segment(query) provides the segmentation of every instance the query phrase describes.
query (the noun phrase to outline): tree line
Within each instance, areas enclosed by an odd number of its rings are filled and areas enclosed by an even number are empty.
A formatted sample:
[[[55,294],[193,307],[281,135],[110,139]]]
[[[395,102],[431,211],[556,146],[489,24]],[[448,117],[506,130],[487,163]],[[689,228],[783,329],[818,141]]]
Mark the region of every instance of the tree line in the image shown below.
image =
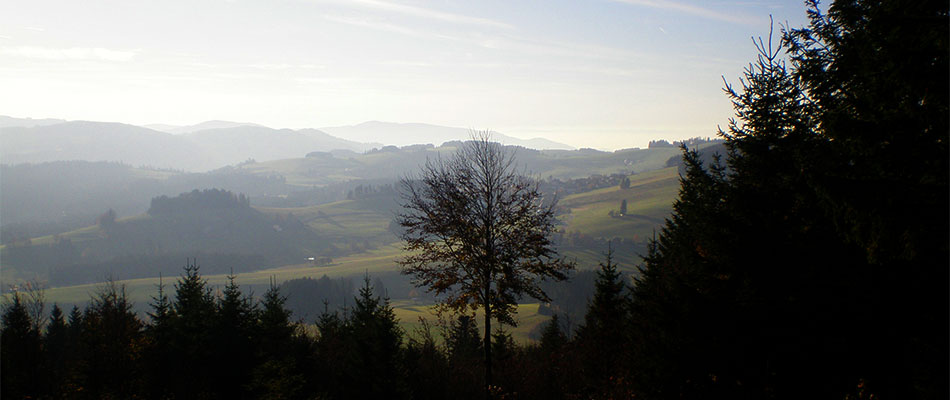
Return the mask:
[[[449,314],[437,324],[420,320],[420,327],[408,333],[401,328],[388,299],[378,294],[379,283],[372,284],[368,276],[348,307],[334,310],[327,306],[312,326],[294,320],[279,287],[273,283],[258,301],[243,292],[232,275],[222,290],[215,290],[202,278],[197,264],[186,265],[171,294],[160,284],[145,319],[136,315],[122,285],[111,281],[101,286],[84,309],[61,310],[55,303],[46,315],[41,293],[34,290],[15,291],[3,309],[0,351],[0,391],[3,398],[274,398],[297,399],[322,398],[481,398],[484,381],[482,370],[485,343],[491,343],[495,372],[494,394],[530,398],[557,398],[589,392],[601,384],[602,369],[572,370],[572,364],[597,365],[603,353],[586,351],[611,334],[604,330],[616,329],[613,319],[622,315],[609,310],[619,298],[606,287],[625,287],[610,259],[598,275],[597,293],[591,307],[609,307],[590,311],[574,339],[557,314],[542,330],[539,342],[516,344],[508,331],[497,329],[484,341],[474,314]]]
[[[169,197],[164,195],[152,198],[150,207],[148,210],[148,215],[156,215],[200,211],[198,210],[233,208],[250,208],[250,199],[242,193],[236,194],[226,190],[218,189],[212,189],[198,190],[196,189],[190,192],[182,193],[175,197]]]

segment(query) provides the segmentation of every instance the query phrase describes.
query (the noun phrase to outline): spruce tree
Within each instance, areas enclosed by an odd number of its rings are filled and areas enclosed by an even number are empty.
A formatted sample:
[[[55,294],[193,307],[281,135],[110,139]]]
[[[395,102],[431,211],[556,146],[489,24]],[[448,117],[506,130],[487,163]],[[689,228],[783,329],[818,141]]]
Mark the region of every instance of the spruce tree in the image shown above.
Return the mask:
[[[441,399],[446,397],[449,374],[448,362],[443,351],[437,343],[430,326],[426,319],[419,317],[420,327],[416,329],[413,335],[409,334],[404,354],[404,364],[406,368],[408,386],[413,398],[422,399]]]
[[[129,301],[124,286],[110,280],[101,286],[86,309],[82,321],[82,330],[80,338],[80,363],[77,382],[82,385],[81,390],[91,398],[131,398],[141,395],[143,380],[141,357],[146,342],[143,333],[143,325],[133,311],[133,304]]]
[[[55,303],[51,309],[49,321],[43,340],[43,346],[45,357],[45,367],[48,371],[47,376],[46,388],[51,391],[56,392],[66,378],[67,358],[67,354],[69,343],[66,321],[60,307]]]
[[[737,113],[726,132],[727,166],[703,166],[695,152],[684,151],[686,166],[674,212],[650,248],[634,290],[632,305],[636,387],[641,398],[792,397],[844,397],[859,381],[867,393],[896,398],[946,398],[946,383],[933,377],[946,375],[946,322],[947,306],[947,209],[947,4],[930,1],[911,6],[895,1],[871,2],[842,0],[831,5],[827,15],[812,3],[810,27],[786,32],[781,44],[758,40],[759,58],[747,69],[738,87],[725,87]],[[781,49],[789,51],[788,66]]]
[[[533,378],[537,381],[527,386],[534,391],[532,398],[566,398],[576,387],[577,380],[575,375],[579,368],[572,363],[575,355],[568,337],[562,324],[559,314],[555,313],[542,330],[539,344],[535,350],[536,355],[533,360],[536,366],[535,370],[537,375]]]
[[[291,311],[285,307],[286,297],[282,295],[276,282],[272,279],[269,289],[265,293],[260,303],[260,310],[258,318],[259,330],[262,343],[262,349],[266,358],[273,358],[280,359],[287,355],[288,346],[296,331],[296,326],[291,319]]]
[[[19,398],[36,397],[40,392],[40,372],[42,366],[40,332],[36,329],[36,325],[30,316],[19,292],[14,291],[8,303],[4,305],[2,316],[2,331],[0,331],[0,368],[3,372],[0,376],[0,397],[7,398]]]
[[[316,324],[318,331],[318,337],[315,344],[315,350],[318,361],[318,372],[314,375],[318,381],[322,396],[329,398],[342,398],[345,394],[347,389],[347,383],[350,379],[349,370],[346,366],[351,362],[354,352],[352,348],[350,320],[340,315],[339,311],[329,312],[329,301],[324,300],[324,311],[317,319]]]
[[[479,334],[477,323],[473,315],[459,315],[444,328],[443,335],[447,352],[450,374],[449,391],[448,396],[455,398],[468,398],[472,399],[481,397],[480,389],[484,384],[483,377],[480,373],[482,359],[480,355],[483,351],[483,340]]]
[[[388,299],[382,298],[375,293],[368,274],[364,279],[364,284],[356,298],[351,318],[352,340],[354,341],[355,363],[352,368],[358,375],[354,383],[357,389],[353,394],[357,397],[368,398],[374,397],[397,398],[406,396],[404,373],[401,368],[402,362],[401,346],[403,334]]]
[[[221,383],[220,392],[223,397],[233,399],[247,397],[247,391],[243,385],[249,380],[258,356],[253,349],[256,345],[255,325],[256,307],[250,298],[243,295],[235,280],[236,276],[232,274],[227,277],[228,281],[217,304],[216,318],[214,322],[214,350],[215,358],[219,360],[221,367],[217,369],[215,381]]]
[[[613,248],[608,243],[608,249],[597,273],[594,296],[589,303],[583,324],[577,329],[576,342],[581,350],[582,358],[581,366],[583,375],[591,386],[598,387],[623,375],[620,362],[625,350],[625,335],[628,319],[626,305],[625,285],[622,274],[613,261]]]
[[[213,380],[213,371],[219,366],[213,356],[213,329],[216,312],[214,298],[206,280],[200,274],[200,268],[197,263],[189,261],[184,268],[184,272],[175,284],[176,292],[171,306],[170,319],[171,330],[170,341],[170,353],[176,366],[172,369],[175,373],[172,378],[170,388],[176,396],[211,396],[216,390]]]
[[[270,286],[260,302],[257,324],[257,330],[259,337],[260,362],[252,373],[253,377],[249,385],[252,392],[258,397],[273,398],[302,398],[306,383],[302,370],[300,350],[310,352],[309,344],[298,335],[298,325],[291,320],[291,311],[285,307],[286,297],[282,295],[276,282],[272,277]]]
[[[174,312],[173,305],[165,292],[165,285],[160,274],[158,287],[158,294],[152,298],[150,305],[151,311],[147,312],[149,319],[148,323],[145,327],[145,333],[149,340],[149,345],[145,352],[144,359],[146,371],[149,378],[147,382],[149,392],[160,398],[170,395],[169,383],[177,379],[174,343]]]
[[[565,334],[560,322],[559,313],[554,313],[551,318],[544,326],[541,333],[540,342],[540,347],[544,353],[553,354],[561,351],[568,341],[567,335]]]

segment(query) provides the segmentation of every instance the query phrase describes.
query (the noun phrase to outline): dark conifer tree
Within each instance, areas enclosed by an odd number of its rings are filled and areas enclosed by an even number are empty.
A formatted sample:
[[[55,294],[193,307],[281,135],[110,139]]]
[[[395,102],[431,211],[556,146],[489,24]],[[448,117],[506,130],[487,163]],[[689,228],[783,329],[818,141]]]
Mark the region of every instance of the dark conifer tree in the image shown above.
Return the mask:
[[[297,326],[291,321],[291,311],[285,307],[286,299],[281,293],[278,285],[272,280],[269,288],[265,293],[260,303],[259,328],[262,345],[265,357],[274,358],[281,358],[288,355],[288,346],[295,333]]]
[[[573,350],[559,314],[555,313],[542,330],[539,345],[527,348],[529,354],[534,356],[527,360],[533,364],[530,369],[534,374],[528,378],[525,395],[531,398],[542,398],[549,399],[566,398],[570,395],[577,395],[577,383],[582,380],[576,378],[580,369],[573,361],[576,354],[580,353]]]
[[[285,307],[286,299],[280,292],[279,286],[272,280],[269,288],[261,300],[257,330],[259,337],[259,358],[260,362],[252,373],[253,377],[249,385],[251,392],[259,397],[292,399],[305,398],[306,379],[302,373],[304,361],[303,357],[312,350],[305,338],[298,334],[298,325],[291,320],[291,311]]]
[[[40,385],[42,361],[40,332],[36,329],[36,325],[30,316],[19,292],[14,291],[10,301],[3,307],[2,322],[2,331],[0,331],[0,368],[2,372],[0,376],[0,392],[3,398],[24,398],[35,397],[41,393]]]
[[[253,349],[257,345],[254,341],[255,337],[255,326],[256,306],[250,298],[243,295],[232,274],[228,276],[228,282],[223,291],[222,296],[217,303],[217,310],[214,331],[214,351],[216,359],[220,361],[220,366],[216,371],[215,381],[220,383],[220,394],[225,398],[236,399],[249,397],[249,393],[244,386],[250,379],[258,355]]]
[[[321,396],[327,398],[343,398],[346,391],[346,383],[350,377],[345,365],[352,363],[351,358],[354,353],[351,349],[353,343],[349,340],[350,336],[350,325],[348,319],[344,317],[337,311],[330,313],[329,308],[329,302],[324,300],[324,312],[318,317],[316,324],[319,334],[315,344],[315,350],[318,361],[317,366],[318,370],[314,378],[319,381],[318,389]]]
[[[594,296],[590,303],[583,323],[578,329],[575,340],[581,355],[581,371],[592,391],[599,387],[608,387],[625,374],[621,370],[621,361],[625,352],[626,334],[628,323],[626,289],[622,274],[613,261],[613,249],[608,242],[608,250],[597,274]]]
[[[483,341],[479,333],[477,323],[474,317],[470,315],[460,315],[447,326],[443,335],[448,356],[450,375],[449,392],[448,396],[455,398],[480,398],[484,395],[479,391],[484,387],[483,376],[480,372],[482,360],[481,356],[482,352]]]
[[[213,380],[213,371],[220,366],[213,357],[213,347],[214,343],[213,330],[216,313],[215,304],[211,289],[205,279],[201,277],[198,264],[189,262],[184,268],[184,273],[175,285],[176,290],[175,297],[168,314],[171,330],[169,347],[172,361],[174,361],[173,375],[169,385],[173,395],[199,397],[212,395],[217,389]],[[162,304],[160,298],[157,303]]]
[[[67,329],[69,337],[71,343],[77,340],[82,327],[82,312],[78,306],[74,305],[69,314],[67,322]]]
[[[947,122],[947,4],[930,1],[911,6],[895,1],[873,2],[843,0],[832,4],[827,15],[812,3],[810,27],[785,33],[782,45],[791,52],[789,70],[772,42],[758,41],[760,58],[747,69],[740,89],[726,88],[738,115],[725,132],[728,170],[716,164],[705,169],[695,152],[685,151],[686,168],[674,213],[651,247],[633,295],[633,337],[638,395],[644,398],[842,397],[860,382],[865,393],[897,398],[946,398],[946,372],[947,321]]]
[[[43,340],[43,346],[45,357],[45,362],[44,366],[48,372],[45,375],[47,379],[45,386],[47,390],[53,393],[59,392],[59,387],[65,381],[67,364],[67,350],[69,346],[68,328],[63,314],[61,309],[58,305],[54,304],[51,310],[50,317]]]
[[[948,39],[950,6],[945,1],[923,1],[915,2],[838,0],[823,14],[815,1],[809,8],[810,26],[787,32],[785,36],[796,78],[817,110],[817,130],[824,140],[824,152],[815,169],[805,171],[825,213],[836,224],[839,237],[862,248],[873,272],[858,293],[876,293],[881,300],[863,306],[867,318],[874,318],[878,338],[865,343],[868,355],[861,375],[870,391],[878,396],[947,398],[950,394],[947,383],[950,328],[947,321],[950,304],[947,282],[950,278],[950,215],[950,95],[950,43]],[[888,343],[884,347],[872,343]]]
[[[421,326],[414,335],[409,335],[405,349],[404,362],[406,366],[407,378],[407,383],[413,398],[422,399],[441,399],[446,397],[449,376],[448,361],[432,334],[430,325],[421,316],[419,321]]]
[[[493,383],[493,392],[495,397],[502,397],[511,396],[518,392],[522,386],[523,376],[522,366],[519,364],[521,355],[509,331],[505,330],[500,325],[492,334],[491,339],[493,363],[498,378]]]
[[[555,313],[549,321],[544,326],[542,330],[539,345],[544,353],[553,354],[561,352],[564,346],[568,343],[568,339],[561,324],[559,314]]]
[[[143,379],[141,361],[142,353],[145,343],[141,322],[132,310],[133,304],[128,300],[124,286],[110,281],[99,288],[86,310],[82,319],[78,370],[76,376],[76,389],[84,398],[133,398],[141,395]]]
[[[368,274],[364,279],[364,284],[356,298],[351,318],[352,339],[354,344],[355,362],[351,367],[353,372],[357,374],[354,384],[356,390],[352,393],[355,397],[366,398],[398,398],[407,396],[402,361],[401,346],[403,333],[388,300],[374,293]]]
[[[149,392],[153,398],[164,398],[170,396],[173,388],[169,388],[169,382],[174,382],[177,378],[177,364],[174,343],[174,312],[173,305],[165,292],[165,285],[160,275],[157,295],[153,297],[150,306],[152,310],[147,313],[149,320],[145,328],[145,333],[149,340],[149,344],[143,357],[146,371],[148,377],[146,384]]]

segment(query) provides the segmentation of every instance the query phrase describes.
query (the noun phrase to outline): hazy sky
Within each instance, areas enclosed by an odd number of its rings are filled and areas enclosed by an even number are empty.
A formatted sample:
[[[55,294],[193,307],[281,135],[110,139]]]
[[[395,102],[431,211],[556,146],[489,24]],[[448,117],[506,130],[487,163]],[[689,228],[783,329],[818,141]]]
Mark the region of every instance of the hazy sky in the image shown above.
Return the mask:
[[[278,128],[296,128],[347,125],[368,121],[415,122],[494,130],[522,138],[541,136],[576,146],[609,149],[644,146],[649,139],[714,136],[717,125],[725,125],[733,110],[722,92],[722,76],[734,83],[756,54],[750,37],[768,35],[770,13],[777,23],[805,24],[804,5],[790,0],[741,1],[637,0],[596,1],[443,0],[435,1],[384,0],[138,1],[31,1],[0,1],[0,115],[112,121],[136,124],[161,123],[187,125],[213,119],[252,122]]]

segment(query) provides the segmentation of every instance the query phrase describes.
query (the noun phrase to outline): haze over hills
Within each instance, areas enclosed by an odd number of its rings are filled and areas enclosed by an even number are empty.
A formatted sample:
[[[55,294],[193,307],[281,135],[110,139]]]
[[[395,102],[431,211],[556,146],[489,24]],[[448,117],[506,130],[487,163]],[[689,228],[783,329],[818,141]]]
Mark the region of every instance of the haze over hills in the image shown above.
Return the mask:
[[[296,131],[288,129],[275,129],[253,125],[226,128],[200,130],[182,135],[183,138],[205,149],[210,153],[216,154],[228,164],[234,164],[250,159],[264,161],[303,157],[308,153],[314,151],[349,150],[361,152],[382,146],[377,143],[360,143],[338,138],[318,130],[310,129]]]
[[[206,171],[243,162],[247,160],[266,161],[304,157],[308,152],[346,150],[359,153],[389,145],[403,146],[430,143],[436,145],[451,141],[468,140],[471,131],[467,129],[416,123],[369,122],[353,126],[319,129],[275,129],[256,124],[225,121],[210,121],[188,126],[153,124],[144,127],[120,123],[47,119],[16,118],[0,116],[0,156],[5,164],[33,163],[76,160],[91,161],[117,161],[139,166],[176,169],[188,171]],[[495,133],[494,138],[501,143],[540,150],[549,149],[573,150],[571,146],[541,138],[525,140]]]
[[[196,132],[204,130],[215,129],[222,129],[248,126],[255,127],[263,127],[262,125],[251,123],[236,122],[217,120],[212,120],[192,125],[184,126],[180,126],[164,124],[153,124],[145,125],[145,127],[152,129],[174,134],[184,134]]]
[[[0,128],[11,127],[29,127],[51,125],[67,122],[66,120],[56,119],[44,119],[22,118],[18,118],[0,115]]]
[[[380,141],[389,145],[404,146],[415,144],[432,144],[437,146],[445,142],[460,140],[464,141],[470,138],[471,129],[441,126],[421,123],[398,123],[375,121],[371,121],[351,126],[323,127],[319,129],[332,135],[360,142],[373,141]],[[573,146],[548,140],[543,138],[521,139],[505,135],[497,132],[493,132],[493,139],[506,145],[512,145],[541,150],[574,150]]]
[[[116,123],[81,121],[72,121],[51,125],[28,127],[0,127],[0,158],[7,164],[32,163],[69,160],[104,161],[118,161],[137,165],[192,170],[210,169],[221,165],[224,160],[184,139],[170,134],[136,126]]]

